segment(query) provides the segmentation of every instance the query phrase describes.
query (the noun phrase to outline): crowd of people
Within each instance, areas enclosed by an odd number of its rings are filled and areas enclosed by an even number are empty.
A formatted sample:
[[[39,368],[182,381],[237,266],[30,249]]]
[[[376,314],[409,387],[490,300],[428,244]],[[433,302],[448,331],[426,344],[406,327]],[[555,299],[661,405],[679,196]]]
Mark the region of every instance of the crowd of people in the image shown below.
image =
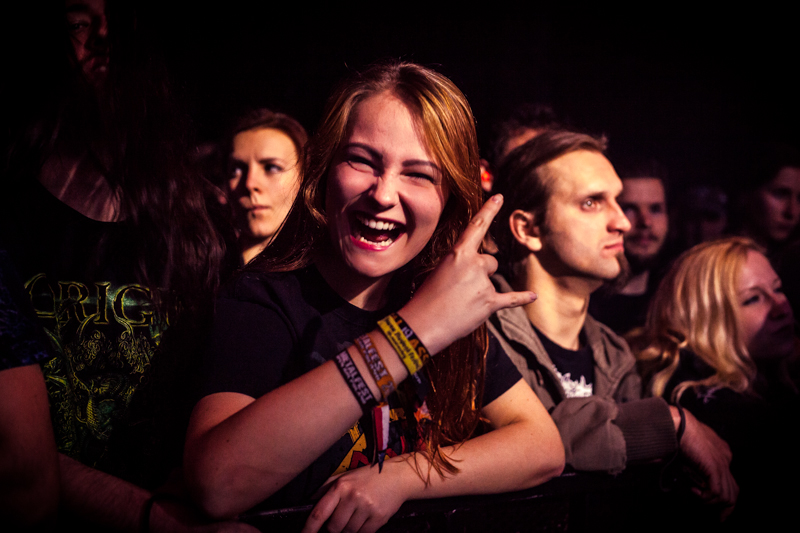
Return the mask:
[[[733,530],[782,524],[792,498],[779,480],[799,472],[787,435],[800,409],[798,349],[793,310],[800,304],[796,271],[800,217],[800,157],[794,147],[776,144],[754,149],[754,162],[736,194],[700,187],[674,208],[668,171],[652,159],[612,162],[604,138],[577,131],[545,105],[525,105],[496,128],[494,142],[481,153],[470,104],[451,80],[430,68],[402,61],[379,62],[343,80],[329,98],[321,122],[310,136],[296,119],[271,109],[251,109],[220,134],[214,157],[198,158],[160,61],[135,40],[124,9],[103,0],[65,0],[66,45],[48,98],[17,125],[4,147],[3,178],[11,185],[0,206],[0,519],[13,530],[253,531],[237,517],[244,512],[314,504],[305,531],[376,531],[408,500],[501,493],[534,487],[568,470],[618,474],[634,464],[681,462],[684,489],[720,528]],[[763,467],[765,454],[779,452],[780,469]]]

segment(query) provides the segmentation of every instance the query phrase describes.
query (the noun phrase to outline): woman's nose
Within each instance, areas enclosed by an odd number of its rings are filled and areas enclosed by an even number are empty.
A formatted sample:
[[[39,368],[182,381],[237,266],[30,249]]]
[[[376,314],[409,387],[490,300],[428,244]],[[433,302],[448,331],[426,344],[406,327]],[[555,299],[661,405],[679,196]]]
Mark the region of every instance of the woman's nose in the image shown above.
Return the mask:
[[[800,198],[792,197],[787,203],[784,215],[787,220],[796,221],[800,218]]]
[[[245,178],[245,186],[248,191],[261,191],[263,186],[264,176],[264,171],[260,164],[256,163],[252,163],[248,166],[247,175]]]
[[[774,292],[771,297],[772,303],[770,311],[770,316],[773,318],[783,318],[786,314],[791,313],[791,308],[786,295],[782,292]]]
[[[85,45],[87,49],[95,53],[104,53],[107,51],[108,43],[108,25],[105,15],[93,21],[91,29],[91,33]]]
[[[387,208],[391,207],[397,203],[398,201],[397,177],[386,173],[377,177],[376,181],[371,190],[371,194],[370,195],[374,201],[382,207]]]

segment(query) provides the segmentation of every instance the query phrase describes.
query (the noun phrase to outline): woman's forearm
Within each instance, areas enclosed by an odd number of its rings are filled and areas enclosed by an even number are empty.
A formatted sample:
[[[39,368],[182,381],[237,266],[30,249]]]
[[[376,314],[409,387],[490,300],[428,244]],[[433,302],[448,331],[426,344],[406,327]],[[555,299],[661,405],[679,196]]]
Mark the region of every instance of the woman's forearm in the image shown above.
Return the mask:
[[[294,478],[333,445],[363,415],[361,407],[333,362],[328,362],[257,399],[234,393],[218,393],[200,400],[193,413],[186,442],[185,469],[187,478],[194,497],[211,516],[219,518],[232,516],[249,508],[270,496]],[[389,371],[397,382],[406,378],[409,373],[382,334],[373,332],[371,336]],[[375,397],[380,398],[380,392],[361,357],[350,347],[352,359]]]
[[[330,480],[323,495],[310,515],[304,532],[317,532],[327,521],[331,530],[340,530],[346,523],[354,527],[364,523],[365,530],[375,530],[388,521],[404,501],[464,495],[498,493],[523,489],[542,483],[559,474],[564,468],[564,449],[554,423],[527,385],[521,381],[483,410],[495,427],[493,431],[458,445],[442,449],[460,471],[441,476],[433,469],[428,479],[429,463],[426,454],[417,452],[387,459],[381,471],[375,466],[352,470]]]
[[[456,474],[447,474],[443,477],[432,471],[428,485],[407,476],[408,483],[415,489],[408,499],[423,499],[460,495],[498,493],[528,488],[542,483],[561,473],[564,467],[564,448],[556,427],[549,415],[524,381],[520,381],[502,396],[484,409],[484,413],[494,426],[494,430],[455,447],[442,449],[460,471]],[[427,463],[419,462],[423,472],[427,472]],[[420,461],[427,461],[422,454],[416,454]]]
[[[328,362],[257,399],[240,394],[220,393],[205,397],[195,408],[187,435],[185,463],[187,477],[195,498],[210,515],[218,518],[230,516],[245,510],[271,496],[317,459],[360,418],[363,410],[333,362]],[[501,198],[493,197],[480,211],[453,249],[430,275],[399,313],[433,355],[479,327],[493,312],[501,308],[530,302],[536,296],[529,292],[498,294],[487,276],[496,270],[497,262],[490,256],[477,252],[492,219],[502,204]],[[399,356],[379,330],[374,330],[370,335],[388,371],[398,384],[408,376],[408,371]],[[361,356],[351,347],[348,352],[375,398],[381,397],[378,387]]]

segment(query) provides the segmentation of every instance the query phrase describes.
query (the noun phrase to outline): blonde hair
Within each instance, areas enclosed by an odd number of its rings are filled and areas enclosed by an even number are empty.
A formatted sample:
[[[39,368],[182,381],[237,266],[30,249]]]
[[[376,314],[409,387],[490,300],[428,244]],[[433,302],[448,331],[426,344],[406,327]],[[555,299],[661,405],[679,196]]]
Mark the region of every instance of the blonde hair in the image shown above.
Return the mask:
[[[738,326],[737,282],[749,252],[764,252],[751,238],[731,237],[698,245],[683,253],[676,261],[659,286],[650,306],[644,332],[630,341],[646,379],[650,376],[650,388],[653,396],[662,396],[669,381],[677,368],[681,349],[688,349],[713,369],[715,373],[705,379],[681,382],[673,391],[670,400],[676,402],[687,388],[700,386],[713,387],[727,387],[739,393],[751,390],[756,371]]]

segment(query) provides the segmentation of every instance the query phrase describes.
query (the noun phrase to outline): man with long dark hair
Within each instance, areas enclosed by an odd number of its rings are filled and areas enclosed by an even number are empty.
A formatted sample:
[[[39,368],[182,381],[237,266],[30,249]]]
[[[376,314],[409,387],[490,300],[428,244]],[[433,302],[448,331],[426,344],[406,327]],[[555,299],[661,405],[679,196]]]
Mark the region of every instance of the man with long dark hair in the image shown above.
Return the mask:
[[[57,354],[43,364],[56,440],[60,453],[62,519],[122,530],[138,530],[142,519],[157,529],[174,530],[200,522],[180,503],[152,502],[150,490],[162,485],[182,446],[181,400],[192,356],[211,311],[210,303],[219,280],[225,247],[209,212],[208,187],[187,162],[186,124],[175,111],[163,65],[137,32],[137,14],[119,3],[105,5],[104,0],[66,0],[61,18],[41,16],[50,23],[50,54],[48,79],[34,84],[29,102],[21,91],[18,100],[23,120],[6,154],[4,178],[12,187],[0,211],[0,235],[18,268],[39,319]]]

